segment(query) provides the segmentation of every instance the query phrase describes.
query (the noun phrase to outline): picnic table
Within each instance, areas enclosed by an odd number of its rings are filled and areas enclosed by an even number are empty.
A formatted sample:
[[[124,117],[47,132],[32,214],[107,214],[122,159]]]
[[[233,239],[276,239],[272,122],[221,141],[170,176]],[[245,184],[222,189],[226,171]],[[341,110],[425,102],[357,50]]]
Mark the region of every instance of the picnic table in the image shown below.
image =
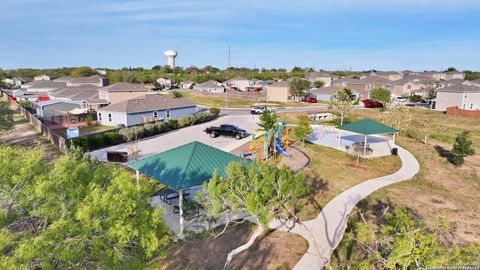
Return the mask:
[[[180,197],[177,191],[167,188],[154,193],[154,196],[159,196],[161,200],[170,205],[172,205],[172,200]],[[182,190],[184,198],[188,197],[189,195],[189,193],[184,190]]]

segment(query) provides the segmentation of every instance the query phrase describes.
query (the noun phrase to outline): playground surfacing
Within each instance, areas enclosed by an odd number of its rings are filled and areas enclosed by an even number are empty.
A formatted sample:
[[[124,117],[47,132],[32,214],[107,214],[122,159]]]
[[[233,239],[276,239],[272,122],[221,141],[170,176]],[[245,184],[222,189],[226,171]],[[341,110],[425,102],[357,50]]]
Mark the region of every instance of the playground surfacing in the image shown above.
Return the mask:
[[[358,134],[347,131],[342,131],[330,126],[316,125],[312,125],[313,133],[309,137],[309,141],[312,143],[336,149],[345,152],[352,153],[354,143],[364,143],[365,139],[363,135]],[[372,151],[363,158],[371,158],[391,155],[391,151],[393,144],[392,139],[386,136],[380,135],[369,135],[367,138],[367,145]],[[339,143],[339,135],[341,134],[340,146]]]

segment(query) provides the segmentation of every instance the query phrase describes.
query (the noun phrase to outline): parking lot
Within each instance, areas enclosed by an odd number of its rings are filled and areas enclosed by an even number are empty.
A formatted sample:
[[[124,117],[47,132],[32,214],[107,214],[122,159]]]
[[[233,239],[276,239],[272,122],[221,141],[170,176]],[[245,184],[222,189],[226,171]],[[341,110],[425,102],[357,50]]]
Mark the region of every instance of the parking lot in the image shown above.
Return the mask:
[[[250,136],[240,140],[228,137],[220,137],[212,138],[203,132],[204,129],[210,126],[218,126],[222,124],[232,124],[244,129],[251,134],[258,128],[258,116],[244,115],[240,116],[223,116],[214,121],[198,125],[188,127],[149,138],[142,139],[135,144],[141,151],[138,158],[140,159],[155,154],[189,143],[193,141],[198,141],[203,143],[220,149],[228,152],[250,141],[251,140]],[[109,151],[120,151],[127,152],[132,143],[127,143],[90,152],[91,155],[102,161],[107,161],[106,153]]]

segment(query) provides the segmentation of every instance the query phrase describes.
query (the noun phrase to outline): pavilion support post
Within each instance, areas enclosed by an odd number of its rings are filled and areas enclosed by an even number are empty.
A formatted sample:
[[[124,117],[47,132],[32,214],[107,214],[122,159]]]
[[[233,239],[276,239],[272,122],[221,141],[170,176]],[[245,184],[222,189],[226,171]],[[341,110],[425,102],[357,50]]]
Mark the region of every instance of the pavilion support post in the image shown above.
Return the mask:
[[[367,135],[365,135],[364,138],[364,157],[366,157],[367,142]]]
[[[136,170],[136,176],[137,186],[139,184],[140,176],[140,174],[138,170]]]
[[[183,189],[182,191],[178,191],[179,197],[179,209],[180,221],[180,225],[179,238],[183,238],[184,236],[184,225],[183,208]]]
[[[395,138],[396,134],[394,132],[393,134],[393,139],[392,144],[392,148],[395,148]]]
[[[343,130],[339,129],[339,137],[338,144],[338,148],[341,148],[341,137],[342,139],[341,132]]]

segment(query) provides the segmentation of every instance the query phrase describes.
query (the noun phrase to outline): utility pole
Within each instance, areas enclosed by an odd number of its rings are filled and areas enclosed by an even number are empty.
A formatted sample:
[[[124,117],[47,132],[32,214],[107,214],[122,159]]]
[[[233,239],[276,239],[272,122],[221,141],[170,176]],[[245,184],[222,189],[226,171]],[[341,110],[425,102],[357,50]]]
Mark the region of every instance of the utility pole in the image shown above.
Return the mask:
[[[228,49],[228,67],[231,67],[231,47],[229,44]]]

